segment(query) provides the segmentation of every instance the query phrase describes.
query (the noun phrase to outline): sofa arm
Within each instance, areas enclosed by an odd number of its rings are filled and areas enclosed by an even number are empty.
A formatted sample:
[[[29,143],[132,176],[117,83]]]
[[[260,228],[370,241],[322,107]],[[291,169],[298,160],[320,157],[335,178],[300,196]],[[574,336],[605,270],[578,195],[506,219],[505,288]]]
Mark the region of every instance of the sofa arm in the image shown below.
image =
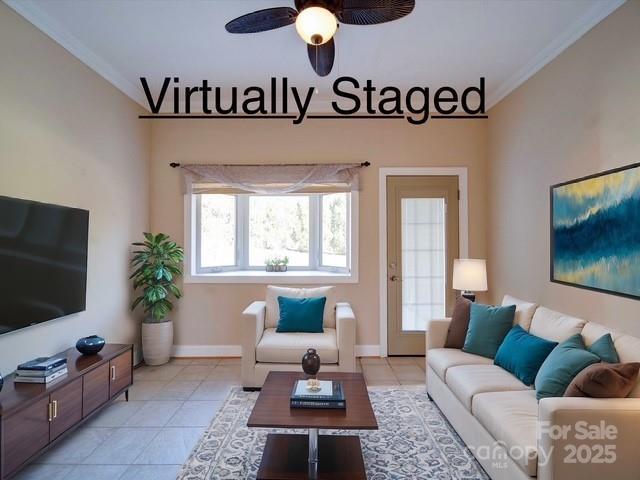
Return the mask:
[[[356,372],[355,341],[356,343],[356,320],[352,309],[349,303],[341,302],[336,304],[336,325],[339,360],[339,371],[344,372]]]
[[[577,397],[542,398],[539,405],[538,448],[538,480],[555,480],[574,479],[589,480],[614,479],[618,480],[637,479],[640,468],[640,458],[638,447],[640,443],[640,398],[604,399]]]
[[[449,317],[444,319],[432,319],[427,321],[425,330],[426,338],[426,353],[428,353],[429,349],[444,348],[449,327],[451,320]]]
[[[241,374],[243,386],[252,386],[256,360],[256,347],[263,335],[265,318],[266,302],[262,301],[255,301],[244,310],[242,316],[242,349]]]

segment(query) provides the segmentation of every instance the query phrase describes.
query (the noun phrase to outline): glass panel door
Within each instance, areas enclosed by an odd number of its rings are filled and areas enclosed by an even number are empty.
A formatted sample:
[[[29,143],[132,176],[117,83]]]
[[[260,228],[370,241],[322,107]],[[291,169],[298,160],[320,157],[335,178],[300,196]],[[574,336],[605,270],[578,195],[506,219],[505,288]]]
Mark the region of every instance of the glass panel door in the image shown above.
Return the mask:
[[[402,282],[402,318],[401,327],[403,331],[424,331],[428,319],[445,318],[445,277],[446,273],[445,226],[445,198],[401,198]]]
[[[387,289],[388,355],[423,355],[425,348],[425,331],[428,320],[444,318],[449,314],[455,299],[451,278],[454,259],[458,257],[458,178],[454,176],[415,176],[411,177],[387,177]]]

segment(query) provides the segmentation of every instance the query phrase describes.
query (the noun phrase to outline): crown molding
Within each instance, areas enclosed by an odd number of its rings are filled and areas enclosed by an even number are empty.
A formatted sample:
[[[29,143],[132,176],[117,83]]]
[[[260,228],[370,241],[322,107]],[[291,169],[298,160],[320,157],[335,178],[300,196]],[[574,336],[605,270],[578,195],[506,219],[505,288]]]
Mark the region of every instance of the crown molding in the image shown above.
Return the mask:
[[[492,94],[488,95],[486,109],[489,110],[540,70],[562,53],[562,52],[623,4],[627,0],[610,0],[596,3],[584,14],[565,29],[563,33],[558,36],[497,88]]]
[[[32,3],[27,3],[20,0],[2,0],[7,5],[93,70],[146,110],[150,111],[142,88],[132,83],[117,71],[110,63],[94,52],[58,22]],[[563,33],[558,36],[504,82],[492,93],[487,96],[485,109],[489,110],[541,69],[601,21],[622,5],[627,0],[611,0],[596,3],[583,15],[566,28]],[[310,111],[319,112],[329,111],[331,101],[313,99],[310,106]]]
[[[65,49],[83,63],[97,73],[127,96],[147,110],[149,110],[144,94],[141,88],[130,82],[115,69],[112,65],[90,49],[53,18],[32,3],[27,3],[20,0],[3,0],[7,5]]]

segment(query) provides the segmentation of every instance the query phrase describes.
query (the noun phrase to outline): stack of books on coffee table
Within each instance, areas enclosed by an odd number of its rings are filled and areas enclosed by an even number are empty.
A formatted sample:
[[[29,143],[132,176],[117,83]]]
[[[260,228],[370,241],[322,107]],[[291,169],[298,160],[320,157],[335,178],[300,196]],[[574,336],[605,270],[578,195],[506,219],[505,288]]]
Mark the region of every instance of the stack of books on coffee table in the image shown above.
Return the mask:
[[[14,381],[18,383],[37,383],[46,384],[65,376],[68,372],[67,367],[67,359],[58,357],[40,357],[28,362],[18,365]]]
[[[341,382],[326,380],[321,380],[318,390],[308,390],[306,380],[297,380],[294,385],[290,398],[290,404],[291,408],[308,408],[331,409],[346,409],[346,401]]]

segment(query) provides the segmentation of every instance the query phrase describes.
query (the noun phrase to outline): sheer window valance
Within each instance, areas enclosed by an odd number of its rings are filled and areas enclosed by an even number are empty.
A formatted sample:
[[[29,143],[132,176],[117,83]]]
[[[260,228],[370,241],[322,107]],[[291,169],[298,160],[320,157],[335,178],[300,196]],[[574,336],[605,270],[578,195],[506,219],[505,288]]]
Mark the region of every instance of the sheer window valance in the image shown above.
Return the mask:
[[[281,165],[213,165],[193,164],[180,166],[184,179],[185,193],[193,193],[197,194],[208,193],[240,193],[279,194],[297,192],[311,193],[328,192],[347,192],[359,190],[359,172],[362,166],[359,162],[352,164],[303,164]]]

